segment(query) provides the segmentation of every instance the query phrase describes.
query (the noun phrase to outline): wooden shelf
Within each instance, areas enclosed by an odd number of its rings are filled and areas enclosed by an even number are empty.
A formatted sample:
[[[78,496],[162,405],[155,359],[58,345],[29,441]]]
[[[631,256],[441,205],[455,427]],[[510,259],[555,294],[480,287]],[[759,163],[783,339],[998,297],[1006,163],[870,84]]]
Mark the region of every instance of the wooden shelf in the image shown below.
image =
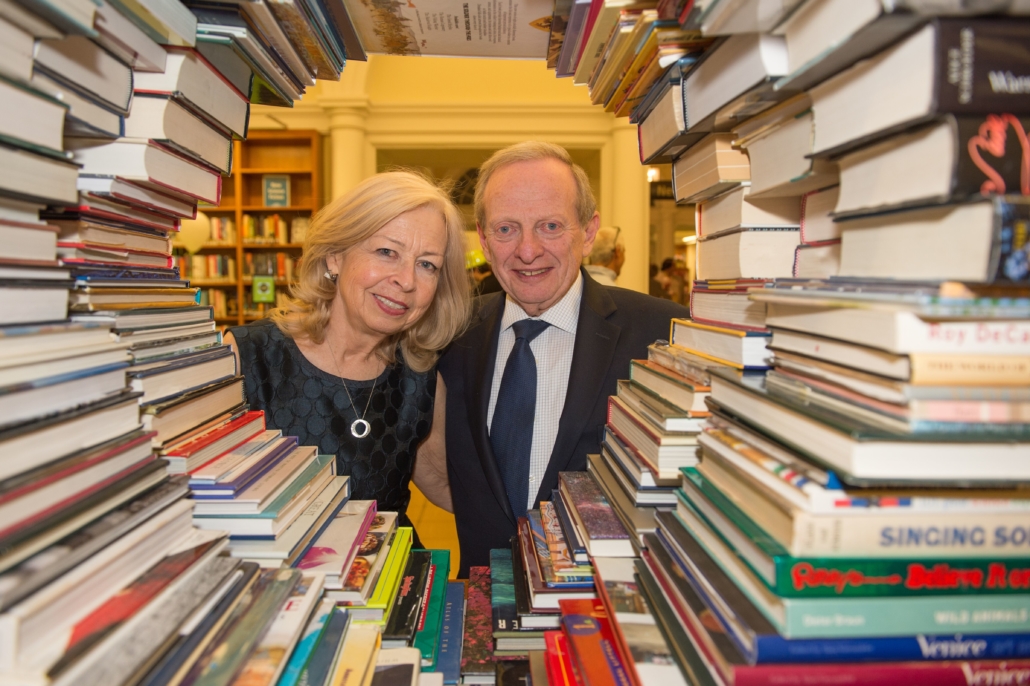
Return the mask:
[[[208,279],[189,279],[191,286],[200,287],[236,287],[236,281],[235,277],[230,279],[220,279],[216,280]]]
[[[236,243],[216,243],[212,242],[210,243],[206,243],[201,246],[199,250],[236,250]],[[184,245],[173,242],[173,249],[187,250]]]
[[[292,260],[301,256],[302,243],[252,242],[246,239],[243,231],[245,215],[251,215],[258,223],[274,213],[279,213],[287,224],[295,217],[309,217],[322,206],[323,188],[321,151],[323,146],[322,136],[315,130],[264,131],[256,129],[243,141],[234,141],[233,157],[235,164],[232,176],[223,180],[223,195],[218,206],[199,207],[200,211],[209,215],[213,221],[230,218],[235,221],[237,238],[233,243],[205,243],[197,252],[236,258],[235,276],[230,279],[212,278],[191,280],[194,286],[220,290],[231,301],[234,297],[238,312],[215,320],[221,326],[230,326],[260,319],[267,315],[243,311],[253,282],[251,276],[243,274],[248,254],[259,261],[277,251],[286,252]],[[290,177],[290,207],[268,207],[263,204],[263,183],[261,177],[266,174],[285,175]],[[290,285],[286,279],[275,279],[276,287],[284,289]],[[172,244],[181,254],[184,246]]]
[[[287,279],[283,278],[276,278],[274,282],[276,286],[286,286],[290,283]],[[242,281],[245,286],[251,286],[253,283],[253,278],[250,276],[244,276]]]
[[[299,168],[295,169],[271,168],[242,168],[238,170],[242,174],[276,174],[280,175],[297,174],[311,174],[312,172],[311,168],[303,169]]]
[[[289,212],[304,211],[313,212],[315,208],[311,205],[298,205],[278,207],[259,206],[242,206],[241,209],[245,212]]]

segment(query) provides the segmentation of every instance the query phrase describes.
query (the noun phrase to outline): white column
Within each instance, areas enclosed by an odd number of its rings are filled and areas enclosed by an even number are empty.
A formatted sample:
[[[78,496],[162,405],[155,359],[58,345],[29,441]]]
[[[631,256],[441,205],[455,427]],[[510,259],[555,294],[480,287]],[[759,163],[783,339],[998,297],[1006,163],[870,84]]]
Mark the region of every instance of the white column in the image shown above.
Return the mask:
[[[609,218],[602,218],[603,224],[620,226],[626,250],[626,259],[618,280],[619,286],[648,293],[649,235],[649,189],[646,177],[646,168],[640,164],[637,137],[637,127],[630,124],[625,117],[615,120],[612,132],[612,193],[611,214]]]

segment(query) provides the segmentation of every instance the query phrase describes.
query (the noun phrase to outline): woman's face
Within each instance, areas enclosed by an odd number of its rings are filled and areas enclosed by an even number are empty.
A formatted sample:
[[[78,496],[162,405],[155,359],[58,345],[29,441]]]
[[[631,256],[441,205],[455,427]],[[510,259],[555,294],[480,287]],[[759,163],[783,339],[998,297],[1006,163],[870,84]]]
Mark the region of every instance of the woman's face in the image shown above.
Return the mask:
[[[373,235],[344,254],[327,257],[327,265],[331,271],[339,274],[337,281],[338,298],[333,303],[333,315],[339,313],[354,330],[363,334],[384,337],[403,331],[416,323],[426,311],[435,295],[443,263],[446,244],[446,230],[443,217],[439,210],[426,206],[402,214],[386,224]]]

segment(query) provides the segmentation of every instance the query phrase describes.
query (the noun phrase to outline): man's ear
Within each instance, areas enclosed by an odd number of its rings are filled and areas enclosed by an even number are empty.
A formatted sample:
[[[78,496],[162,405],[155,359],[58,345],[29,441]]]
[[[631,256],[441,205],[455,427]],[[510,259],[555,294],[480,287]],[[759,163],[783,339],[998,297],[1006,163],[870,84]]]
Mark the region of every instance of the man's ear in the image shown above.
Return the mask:
[[[585,233],[583,251],[583,258],[587,257],[590,253],[597,233],[600,227],[600,219],[599,215],[596,211],[585,227]]]
[[[476,227],[482,250],[487,260],[492,266],[494,261],[489,245],[486,239],[484,231],[479,222],[477,220]]]

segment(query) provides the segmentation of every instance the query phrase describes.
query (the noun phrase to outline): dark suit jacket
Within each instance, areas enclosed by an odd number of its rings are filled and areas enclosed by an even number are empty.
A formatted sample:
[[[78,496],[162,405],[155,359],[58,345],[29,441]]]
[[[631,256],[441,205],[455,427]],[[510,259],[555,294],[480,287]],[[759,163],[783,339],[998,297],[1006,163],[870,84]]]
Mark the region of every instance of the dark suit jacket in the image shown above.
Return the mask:
[[[480,297],[469,329],[443,354],[438,367],[447,388],[446,427],[447,463],[460,547],[460,578],[467,578],[470,566],[488,566],[490,549],[508,547],[509,538],[516,533],[516,523],[489,440],[487,414],[505,296],[504,292]],[[583,272],[584,286],[567,394],[555,444],[536,500],[551,500],[551,490],[557,488],[559,471],[585,471],[587,454],[599,452],[609,395],[616,393],[616,380],[628,377],[630,360],[646,358],[646,347],[658,339],[668,339],[671,318],[689,316],[688,309],[680,305],[625,289],[602,286]]]

